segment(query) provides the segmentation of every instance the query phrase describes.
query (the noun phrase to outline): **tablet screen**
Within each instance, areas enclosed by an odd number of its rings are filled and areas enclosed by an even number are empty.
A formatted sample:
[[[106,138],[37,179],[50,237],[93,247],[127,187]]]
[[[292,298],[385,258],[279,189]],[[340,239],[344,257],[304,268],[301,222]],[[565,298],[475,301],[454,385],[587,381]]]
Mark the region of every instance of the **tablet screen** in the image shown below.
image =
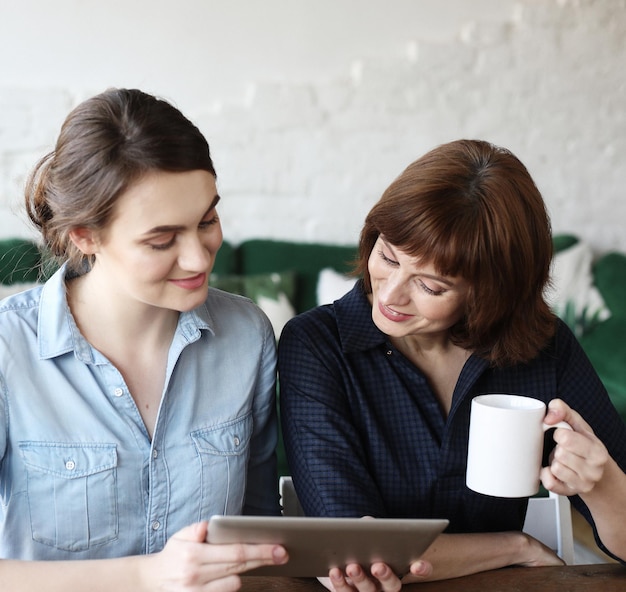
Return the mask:
[[[331,567],[345,568],[348,563],[358,563],[366,568],[374,562],[385,562],[399,575],[406,574],[411,563],[419,558],[432,542],[448,525],[448,519],[382,519],[244,516],[214,516],[210,519],[208,540],[213,543],[266,543],[283,544],[289,554],[289,562],[283,565],[266,566],[249,571],[248,575],[270,575],[300,577],[326,577]]]

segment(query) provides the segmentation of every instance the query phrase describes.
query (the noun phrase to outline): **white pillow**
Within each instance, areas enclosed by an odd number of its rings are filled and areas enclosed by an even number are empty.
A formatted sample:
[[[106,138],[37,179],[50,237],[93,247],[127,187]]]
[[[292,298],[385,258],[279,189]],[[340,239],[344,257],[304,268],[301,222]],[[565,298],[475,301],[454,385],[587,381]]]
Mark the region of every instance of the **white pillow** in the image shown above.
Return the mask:
[[[295,314],[295,311],[284,292],[277,293],[277,299],[273,299],[262,295],[257,296],[256,303],[264,312],[268,317],[272,325],[276,339],[278,340],[284,326]]]
[[[329,304],[340,298],[352,289],[358,279],[341,273],[331,268],[325,268],[320,271],[317,284],[317,305]]]
[[[589,245],[581,241],[571,247],[556,253],[553,259],[551,273],[552,285],[546,292],[546,299],[556,314],[564,320],[574,332],[579,337],[591,327],[609,318],[611,313],[598,290],[593,284],[592,266],[593,256]]]

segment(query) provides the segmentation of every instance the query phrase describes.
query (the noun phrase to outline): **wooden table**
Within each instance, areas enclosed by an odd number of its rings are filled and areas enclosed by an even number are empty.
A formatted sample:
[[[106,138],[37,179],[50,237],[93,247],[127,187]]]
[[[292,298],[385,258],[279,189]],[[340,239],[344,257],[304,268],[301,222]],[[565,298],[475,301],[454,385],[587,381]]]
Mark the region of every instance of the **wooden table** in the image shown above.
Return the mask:
[[[590,591],[613,592],[624,592],[626,588],[626,567],[616,564],[601,564],[557,567],[538,567],[534,568],[514,567],[484,572],[465,577],[442,581],[408,585],[402,588],[403,592],[568,592],[585,592]],[[323,592],[327,589],[314,579],[248,576],[243,576],[242,592]]]

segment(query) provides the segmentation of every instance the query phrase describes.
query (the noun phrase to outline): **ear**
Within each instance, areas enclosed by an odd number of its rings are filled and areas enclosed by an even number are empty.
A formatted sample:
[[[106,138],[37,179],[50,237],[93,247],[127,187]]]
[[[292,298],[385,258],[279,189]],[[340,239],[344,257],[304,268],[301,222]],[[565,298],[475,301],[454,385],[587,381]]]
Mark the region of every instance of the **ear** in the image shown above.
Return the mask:
[[[92,255],[97,252],[98,242],[96,239],[96,234],[94,230],[84,227],[79,227],[71,230],[69,233],[69,237],[73,244],[85,255]]]

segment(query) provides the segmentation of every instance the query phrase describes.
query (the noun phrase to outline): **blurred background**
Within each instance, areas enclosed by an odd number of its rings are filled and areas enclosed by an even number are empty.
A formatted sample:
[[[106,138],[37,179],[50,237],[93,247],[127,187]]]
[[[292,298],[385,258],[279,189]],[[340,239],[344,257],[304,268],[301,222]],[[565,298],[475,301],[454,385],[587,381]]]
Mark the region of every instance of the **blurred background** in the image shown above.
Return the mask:
[[[508,147],[526,164],[547,201],[555,232],[574,234],[590,243],[595,251],[626,250],[626,2],[622,0],[106,0],[0,0],[0,238],[32,235],[22,211],[22,186],[35,161],[52,148],[64,117],[76,103],[111,86],[137,87],[172,101],[199,126],[209,141],[217,170],[225,238],[234,243],[254,237],[354,245],[366,212],[403,168],[435,145],[462,137],[481,138]]]

